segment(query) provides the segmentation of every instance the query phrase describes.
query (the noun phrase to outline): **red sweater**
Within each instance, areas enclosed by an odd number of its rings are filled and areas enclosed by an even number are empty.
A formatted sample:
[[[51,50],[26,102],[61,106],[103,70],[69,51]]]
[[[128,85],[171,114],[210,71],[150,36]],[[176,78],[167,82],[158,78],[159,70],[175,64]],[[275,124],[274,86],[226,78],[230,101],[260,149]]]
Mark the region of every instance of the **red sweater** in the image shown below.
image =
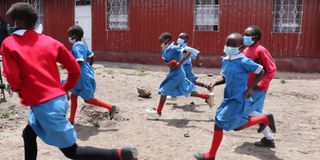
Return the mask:
[[[259,44],[255,44],[255,45],[248,47],[245,49],[244,49],[243,53],[249,58],[250,58],[257,63],[263,66],[263,68],[265,71],[265,73],[262,80],[257,84],[258,86],[258,90],[265,91],[268,89],[269,85],[269,84],[274,77],[276,73],[277,69],[274,61],[271,55],[267,49],[261,45]],[[253,73],[250,73],[249,75],[249,79],[248,86],[250,86],[255,78],[257,76]]]
[[[77,84],[80,76],[80,70],[79,66],[69,51],[65,48],[63,44],[48,36],[41,34],[39,34],[31,30],[27,30],[22,36],[13,34],[4,40],[1,48],[1,52],[3,59],[3,63],[4,69],[3,73],[11,87],[12,90],[18,93],[22,104],[30,106],[37,105],[63,95]],[[61,64],[68,72],[68,78],[65,84],[61,86],[59,71],[58,72],[57,62]]]

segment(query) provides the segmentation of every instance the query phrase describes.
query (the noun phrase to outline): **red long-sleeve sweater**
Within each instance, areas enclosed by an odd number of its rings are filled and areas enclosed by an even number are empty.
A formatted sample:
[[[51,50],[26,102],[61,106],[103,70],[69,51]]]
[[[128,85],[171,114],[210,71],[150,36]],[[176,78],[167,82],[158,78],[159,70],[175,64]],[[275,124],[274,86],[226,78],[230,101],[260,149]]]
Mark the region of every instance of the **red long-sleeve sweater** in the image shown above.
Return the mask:
[[[36,33],[35,31],[28,30],[21,35],[14,34],[4,40],[1,48],[1,52],[3,59],[4,74],[13,91],[18,92],[22,104],[29,106],[33,106],[50,100],[65,94],[66,92],[74,87],[78,81],[80,76],[80,70],[79,66],[69,51],[65,48],[63,44],[46,35]],[[65,84],[62,86],[60,82],[60,77],[57,65],[57,62],[61,64],[68,72],[68,78]]]
[[[267,49],[258,43],[254,45],[246,48],[243,52],[248,58],[250,58],[257,63],[263,66],[263,68],[265,71],[265,73],[262,80],[257,84],[258,86],[258,90],[264,91],[268,90],[269,84],[274,77],[276,73],[277,69],[274,61],[271,55]],[[256,76],[255,74],[251,73],[250,72],[249,77],[248,86],[250,86],[255,78]]]

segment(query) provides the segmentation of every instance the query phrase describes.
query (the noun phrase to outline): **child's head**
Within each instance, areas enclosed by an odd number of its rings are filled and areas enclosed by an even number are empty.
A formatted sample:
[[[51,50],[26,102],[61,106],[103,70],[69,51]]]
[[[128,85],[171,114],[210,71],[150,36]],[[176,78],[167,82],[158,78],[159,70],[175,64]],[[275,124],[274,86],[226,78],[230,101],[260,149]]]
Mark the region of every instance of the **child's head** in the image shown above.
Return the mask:
[[[244,34],[244,45],[249,46],[253,45],[260,40],[262,33],[259,27],[252,25],[254,26],[249,26],[249,27],[245,29]]]
[[[172,37],[171,33],[167,32],[162,33],[159,37],[160,45],[162,49],[163,47],[163,49],[168,47],[171,42],[172,42]]]
[[[73,25],[75,26],[71,26],[68,30],[67,32],[69,41],[70,43],[74,43],[81,40],[84,34],[84,33],[83,29],[79,26],[77,25]]]
[[[177,42],[178,45],[185,45],[183,44],[187,43],[188,39],[189,39],[189,35],[186,33],[183,32],[179,34]]]
[[[243,38],[241,34],[239,33],[233,32],[235,33],[231,33],[227,36],[225,45],[224,50],[225,53],[230,56],[233,55],[235,55],[241,53],[241,52],[243,48]]]
[[[19,2],[12,5],[6,13],[6,15],[8,19],[8,24],[11,26],[12,30],[25,29],[34,29],[35,26],[38,18],[37,13],[34,7],[28,3],[23,2]]]

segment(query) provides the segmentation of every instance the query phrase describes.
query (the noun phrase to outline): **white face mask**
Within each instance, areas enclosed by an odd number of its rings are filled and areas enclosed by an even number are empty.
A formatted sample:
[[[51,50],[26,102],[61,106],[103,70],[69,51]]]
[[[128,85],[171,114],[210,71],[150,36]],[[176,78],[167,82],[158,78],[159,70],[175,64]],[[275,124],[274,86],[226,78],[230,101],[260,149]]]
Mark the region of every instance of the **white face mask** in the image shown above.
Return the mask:
[[[74,38],[70,37],[68,37],[69,42],[72,44],[76,43],[76,40]]]
[[[240,51],[239,47],[232,47],[224,46],[224,53],[225,53],[229,56],[235,55],[240,53]]]
[[[184,45],[185,43],[185,42],[182,38],[178,38],[177,43],[179,45]]]

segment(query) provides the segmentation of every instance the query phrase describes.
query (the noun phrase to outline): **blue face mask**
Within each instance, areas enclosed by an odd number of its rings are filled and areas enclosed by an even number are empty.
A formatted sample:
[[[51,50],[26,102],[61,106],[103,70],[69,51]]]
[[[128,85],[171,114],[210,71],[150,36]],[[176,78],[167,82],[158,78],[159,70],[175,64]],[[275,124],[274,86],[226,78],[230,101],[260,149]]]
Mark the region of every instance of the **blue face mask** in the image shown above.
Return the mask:
[[[69,42],[72,44],[76,43],[76,39],[71,37],[68,37]]]
[[[183,39],[179,38],[178,37],[177,44],[180,45],[184,45],[185,43],[185,41]]]
[[[235,55],[240,53],[240,51],[239,47],[232,47],[224,46],[224,53],[225,53],[229,56]]]
[[[245,46],[252,46],[250,45],[254,44],[255,41],[252,40],[253,37],[251,36],[243,36],[243,42]]]

